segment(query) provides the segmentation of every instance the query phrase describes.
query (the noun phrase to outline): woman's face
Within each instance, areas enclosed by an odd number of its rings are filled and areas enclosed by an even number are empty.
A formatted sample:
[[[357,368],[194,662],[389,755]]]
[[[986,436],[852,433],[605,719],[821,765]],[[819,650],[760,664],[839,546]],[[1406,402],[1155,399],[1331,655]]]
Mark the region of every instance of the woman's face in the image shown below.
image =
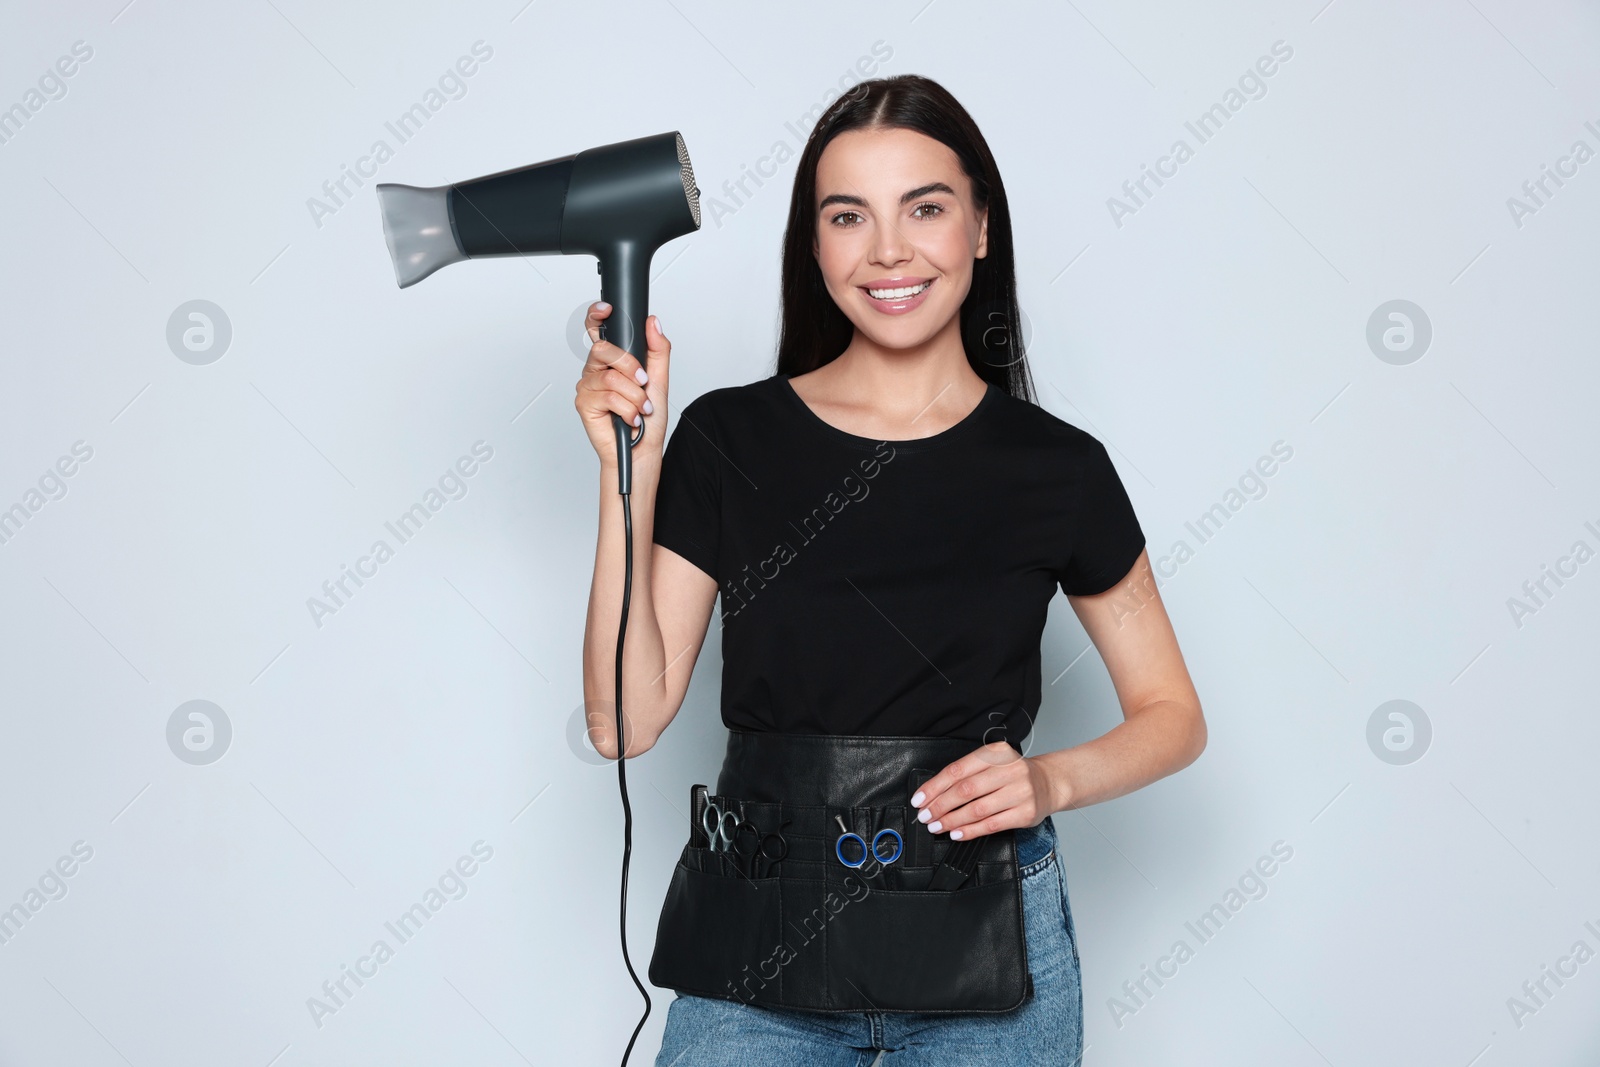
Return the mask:
[[[813,249],[829,293],[858,331],[885,348],[907,348],[923,344],[956,321],[971,284],[974,259],[986,256],[987,214],[973,211],[971,186],[951,148],[917,131],[894,128],[852,130],[836,136],[821,153],[817,171],[818,220]]]

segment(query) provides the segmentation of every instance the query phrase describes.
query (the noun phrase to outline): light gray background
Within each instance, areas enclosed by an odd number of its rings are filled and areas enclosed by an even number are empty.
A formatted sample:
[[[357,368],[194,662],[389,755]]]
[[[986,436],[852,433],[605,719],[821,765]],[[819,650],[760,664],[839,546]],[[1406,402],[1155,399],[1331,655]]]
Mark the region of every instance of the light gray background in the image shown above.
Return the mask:
[[[1579,1065],[1600,1051],[1600,960],[1588,960],[1530,1015],[1507,1005],[1579,941],[1600,952],[1593,687],[1600,562],[1588,561],[1519,625],[1507,603],[1580,541],[1600,549],[1594,419],[1599,158],[1519,221],[1507,202],[1581,140],[1600,151],[1600,20],[1593,5],[1490,0],[1179,3],[768,5],[702,2],[377,4],[116,0],[8,9],[0,39],[0,108],[18,103],[78,40],[94,52],[0,147],[4,203],[0,507],[21,503],[78,440],[94,451],[1,547],[1,907],[38,902],[0,952],[0,1064],[613,1064],[642,1007],[616,947],[621,815],[614,769],[569,743],[595,534],[598,465],[569,403],[580,366],[566,339],[570,314],[599,292],[591,258],[506,260],[452,266],[413,290],[395,287],[371,182],[438,185],[667,129],[683,132],[707,200],[706,226],[657,256],[652,304],[675,343],[674,403],[772,373],[780,239],[794,161],[736,200],[724,187],[783,143],[791,151],[854,68],[932,75],[968,106],[993,146],[1012,198],[1021,290],[1044,407],[1106,441],[1133,498],[1211,728],[1198,764],[1129,798],[1056,817],[1082,947],[1088,1064]],[[644,972],[691,782],[715,780],[720,643],[714,624],[683,711],[656,749],[628,767],[637,820],[629,928],[634,966]],[[1104,670],[1064,600],[1046,631],[1040,751],[1096,737],[1119,718]],[[343,607],[317,624],[306,604],[481,439],[494,455]],[[1368,746],[1368,719],[1388,700],[1413,701],[1433,727],[1423,759],[1393,766]],[[193,699],[221,707],[233,732],[222,759],[193,766],[168,747],[168,720]],[[167,340],[168,318],[192,299],[221,307],[233,339],[212,362],[180,360]],[[1424,310],[1432,344],[1396,366],[1367,345],[1368,317],[1397,298]],[[481,839],[493,854],[405,945],[384,929]],[[1205,145],[1185,129],[1280,40],[1294,53]],[[403,146],[385,129],[479,40],[493,53]],[[1294,853],[1205,945],[1186,930],[1280,840]],[[1106,201],[1182,137],[1195,156],[1118,226]],[[1280,440],[1294,451],[1204,544],[1189,529]],[[306,1002],[384,938],[396,954],[318,1027]],[[396,152],[351,199],[317,220],[307,203],[382,137]],[[1120,1022],[1110,1001],[1182,938],[1195,955]],[[57,899],[28,896],[78,841],[90,850]],[[634,1063],[651,1062],[671,993],[659,990]]]

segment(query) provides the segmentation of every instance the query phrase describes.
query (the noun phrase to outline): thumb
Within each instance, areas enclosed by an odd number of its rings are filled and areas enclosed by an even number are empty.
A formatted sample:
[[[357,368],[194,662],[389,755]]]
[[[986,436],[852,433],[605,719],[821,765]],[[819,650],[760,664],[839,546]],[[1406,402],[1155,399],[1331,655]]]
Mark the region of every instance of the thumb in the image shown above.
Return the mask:
[[[650,385],[658,385],[664,390],[669,380],[671,343],[661,330],[661,326],[658,316],[652,315],[647,318],[645,335],[647,350],[646,369],[650,379]]]

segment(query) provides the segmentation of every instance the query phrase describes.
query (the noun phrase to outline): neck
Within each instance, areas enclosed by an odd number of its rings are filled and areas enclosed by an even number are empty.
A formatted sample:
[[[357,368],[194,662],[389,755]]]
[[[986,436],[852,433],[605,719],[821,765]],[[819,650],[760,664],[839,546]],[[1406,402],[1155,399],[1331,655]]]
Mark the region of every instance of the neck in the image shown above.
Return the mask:
[[[983,391],[985,383],[970,365],[960,336],[960,323],[958,315],[936,334],[920,344],[904,348],[885,347],[857,329],[845,351],[822,369],[848,395],[897,399],[884,406],[917,410],[931,403],[957,402]]]

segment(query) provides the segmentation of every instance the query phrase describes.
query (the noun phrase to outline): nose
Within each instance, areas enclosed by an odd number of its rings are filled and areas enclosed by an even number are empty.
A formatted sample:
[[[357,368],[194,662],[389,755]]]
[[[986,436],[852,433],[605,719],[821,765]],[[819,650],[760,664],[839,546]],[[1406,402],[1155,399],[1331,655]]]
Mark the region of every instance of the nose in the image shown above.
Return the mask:
[[[872,244],[871,257],[873,262],[886,267],[890,267],[906,261],[913,257],[914,249],[910,242],[894,223],[890,221],[881,223],[876,227]]]

